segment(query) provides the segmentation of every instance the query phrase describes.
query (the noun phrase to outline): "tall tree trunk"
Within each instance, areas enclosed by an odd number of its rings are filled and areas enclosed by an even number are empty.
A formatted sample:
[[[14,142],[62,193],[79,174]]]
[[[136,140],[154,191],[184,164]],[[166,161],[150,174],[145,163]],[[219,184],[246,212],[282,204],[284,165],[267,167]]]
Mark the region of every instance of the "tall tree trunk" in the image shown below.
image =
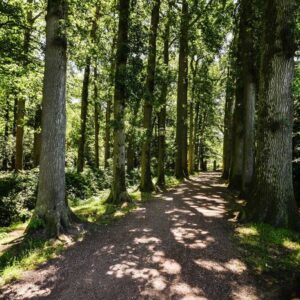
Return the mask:
[[[89,85],[90,73],[90,69],[91,59],[89,55],[86,60],[86,64],[84,72],[84,76],[82,89],[81,106],[81,122],[80,133],[78,149],[77,170],[77,172],[82,172],[84,167],[84,155],[86,136],[86,126],[88,107]]]
[[[200,103],[198,100],[195,105],[195,109],[194,126],[193,142],[194,152],[194,167],[193,167],[195,171],[199,171],[199,136],[198,138],[199,133],[198,129],[200,108]]]
[[[244,139],[244,89],[242,73],[242,54],[243,50],[241,40],[243,23],[240,19],[239,25],[238,42],[236,54],[235,77],[236,75],[235,100],[235,105],[233,117],[232,143],[231,154],[231,161],[229,179],[229,188],[238,190],[240,191],[242,187],[243,163],[244,159],[243,160],[244,151],[243,153]]]
[[[66,34],[65,34],[67,10],[67,2],[64,0],[48,0],[46,23],[46,41],[45,64],[42,109],[42,138],[40,164],[40,170],[37,201],[36,206],[32,220],[29,226],[29,230],[33,223],[40,224],[45,227],[47,235],[56,237],[60,234],[61,230],[68,227],[70,219],[70,212],[67,205],[65,190],[65,146],[66,124],[66,100],[65,96],[66,86],[66,68],[67,58],[66,54],[67,46]]]
[[[15,170],[17,171],[23,169],[23,142],[24,134],[25,112],[25,95],[18,95],[17,105],[16,126],[16,145],[15,166]],[[28,56],[30,44],[32,24],[33,24],[32,14],[32,10],[29,10],[26,17],[27,23],[24,31],[23,54],[23,66],[26,70],[28,63]],[[32,0],[28,0],[28,4],[32,4]]]
[[[113,160],[113,179],[110,196],[109,195],[108,201],[114,203],[119,203],[130,200],[130,197],[127,192],[126,188],[125,165],[125,132],[124,121],[125,113],[126,91],[126,76],[128,52],[128,27],[130,10],[129,9],[129,0],[119,0],[119,18],[118,31],[117,48],[115,70],[115,81],[114,104],[114,137]]]
[[[181,179],[188,176],[187,163],[187,100],[188,78],[188,30],[189,22],[188,4],[187,0],[183,0],[182,4],[182,8],[180,30],[179,53],[179,65],[178,76],[177,99],[177,110],[176,133],[176,157],[175,174],[177,178]]]
[[[255,76],[255,69],[256,65],[255,56],[256,49],[255,48],[255,33],[254,29],[255,15],[255,7],[253,1],[242,0],[240,7],[241,13],[240,13],[242,25],[241,26],[241,42],[243,51],[242,56],[242,61],[244,93],[243,97],[244,115],[244,132],[243,155],[242,189],[241,194],[245,197],[248,193],[253,179],[254,165],[254,133],[255,129],[254,125],[255,115],[256,83]]]
[[[189,174],[193,174],[194,172],[194,158],[195,153],[194,140],[195,140],[194,136],[195,132],[194,113],[194,107],[195,107],[194,103],[195,99],[194,100],[195,94],[195,80],[197,73],[199,60],[198,58],[195,62],[193,58],[192,57],[191,63],[192,77],[192,81],[191,96],[189,108],[189,134],[188,155],[188,170]]]
[[[94,131],[95,137],[95,165],[98,170],[99,167],[99,133],[100,129],[99,118],[100,118],[98,92],[98,77],[97,68],[95,65],[94,72],[94,123],[95,129],[94,127],[95,133]]]
[[[33,161],[33,166],[36,167],[39,165],[40,158],[41,144],[41,122],[42,110],[41,105],[38,105],[38,106],[35,113],[34,128],[34,136],[33,151],[32,155]]]
[[[169,54],[170,32],[170,17],[168,14],[168,18],[165,29],[164,40],[163,61],[166,73],[166,77],[162,84],[160,102],[160,109],[158,113],[158,173],[157,186],[161,189],[165,189],[165,142],[166,136],[165,138],[166,130],[166,105],[168,92],[169,78]],[[170,6],[169,8],[169,14],[170,12]]]
[[[81,104],[81,124],[78,151],[77,168],[77,172],[82,172],[84,167],[85,155],[86,130],[87,117],[88,111],[89,86],[90,77],[91,63],[91,58],[89,54],[86,59],[86,63],[84,71],[84,76],[82,89]],[[100,14],[100,7],[98,4],[96,7],[96,11],[94,19],[92,23],[92,27],[90,33],[92,42],[94,42],[96,37],[97,26],[97,22],[99,18]]]
[[[153,6],[151,16],[151,25],[149,39],[149,52],[148,57],[147,76],[145,90],[143,111],[144,111],[143,127],[145,131],[143,144],[142,147],[141,170],[141,177],[140,190],[143,192],[150,192],[154,189],[152,181],[151,170],[151,151],[152,129],[152,117],[153,103],[155,79],[156,59],[156,46],[157,32],[159,20],[160,0],[153,0]]]
[[[110,152],[111,128],[111,123],[112,103],[113,95],[108,98],[105,115],[105,130],[104,151],[104,164],[105,168],[108,168],[109,166],[108,160],[110,159]],[[113,86],[114,85],[115,77],[115,58],[116,36],[115,34],[113,41],[112,50],[110,79]]]
[[[233,79],[232,72],[229,66],[228,70],[226,88],[226,100],[225,105],[224,128],[224,132],[223,155],[223,169],[222,178],[226,180],[229,179],[229,175],[232,156],[232,149],[231,144],[232,146],[233,122],[234,97]]]
[[[295,22],[296,0],[266,0],[264,8],[264,34],[261,54],[260,77],[258,108],[257,151],[257,156],[255,170],[255,180],[250,199],[246,208],[248,220],[269,223],[275,226],[295,226],[299,219],[293,190],[292,173],[292,138],[293,116],[293,102],[291,98],[291,84],[293,79],[295,44],[294,34],[295,28]]]

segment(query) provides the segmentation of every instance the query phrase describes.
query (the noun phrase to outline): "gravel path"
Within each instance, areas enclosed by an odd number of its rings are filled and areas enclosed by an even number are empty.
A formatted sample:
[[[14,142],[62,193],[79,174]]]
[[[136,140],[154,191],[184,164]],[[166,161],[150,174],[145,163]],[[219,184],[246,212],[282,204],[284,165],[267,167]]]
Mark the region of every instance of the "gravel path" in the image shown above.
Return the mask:
[[[112,225],[101,228],[65,252],[58,258],[34,271],[27,272],[22,280],[6,287],[3,291],[1,299],[86,299],[105,299],[109,300],[124,299],[246,299],[260,299],[255,288],[255,282],[247,270],[246,266],[239,258],[239,254],[231,240],[232,230],[226,219],[225,200],[223,199],[226,189],[216,173],[209,173],[183,183],[177,188],[146,203],[137,210]]]

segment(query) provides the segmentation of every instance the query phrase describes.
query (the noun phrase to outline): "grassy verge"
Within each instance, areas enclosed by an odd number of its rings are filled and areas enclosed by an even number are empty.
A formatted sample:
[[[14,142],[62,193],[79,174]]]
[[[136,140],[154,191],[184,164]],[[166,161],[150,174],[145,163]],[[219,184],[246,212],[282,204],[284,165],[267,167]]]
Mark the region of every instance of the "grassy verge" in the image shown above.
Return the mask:
[[[265,224],[245,224],[236,228],[235,232],[235,236],[244,255],[244,258],[253,269],[258,273],[269,273],[278,278],[290,278],[286,277],[288,272],[291,275],[300,272],[300,234],[287,229],[273,228],[272,226]]]
[[[46,240],[37,238],[33,239],[25,238],[21,242],[13,244],[16,239],[22,238],[22,235],[28,223],[18,223],[7,227],[0,227],[0,239],[2,245],[9,243],[13,245],[8,248],[0,249],[0,286],[20,278],[23,272],[27,270],[32,270],[51,259],[56,257],[66,248],[75,242],[78,238],[82,238],[82,236],[75,237],[72,241],[62,238],[58,240]],[[136,186],[129,191],[134,202],[120,205],[114,205],[104,202],[108,195],[108,191],[104,191],[85,200],[74,199],[70,201],[70,206],[75,213],[81,220],[106,225],[118,219],[123,217],[130,212],[136,209],[138,203],[148,200],[152,197],[151,194],[141,194]],[[171,176],[166,176],[166,188],[173,188],[181,182]],[[18,236],[15,235],[18,231]]]

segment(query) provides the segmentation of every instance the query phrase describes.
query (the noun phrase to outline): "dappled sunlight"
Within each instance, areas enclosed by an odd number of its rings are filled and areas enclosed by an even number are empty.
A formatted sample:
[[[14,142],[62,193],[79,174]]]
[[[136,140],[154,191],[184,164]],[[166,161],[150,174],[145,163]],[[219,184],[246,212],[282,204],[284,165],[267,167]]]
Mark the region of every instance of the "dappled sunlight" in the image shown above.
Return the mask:
[[[256,292],[248,278],[247,266],[240,261],[236,254],[236,250],[232,248],[227,229],[227,223],[224,217],[226,212],[223,198],[216,199],[205,193],[200,185],[206,186],[206,182],[194,180],[192,183],[188,182],[184,183],[184,188],[179,187],[179,193],[171,191],[162,197],[146,203],[132,212],[131,216],[120,220],[114,225],[102,229],[95,235],[87,239],[88,245],[93,245],[82,261],[81,253],[85,240],[80,247],[74,249],[74,254],[65,257],[60,263],[65,264],[64,271],[55,270],[53,274],[46,278],[34,283],[28,295],[37,295],[35,290],[41,291],[41,297],[55,295],[55,291],[61,292],[58,287],[53,286],[51,278],[58,276],[62,282],[69,281],[71,274],[68,266],[72,265],[72,271],[80,275],[80,279],[63,289],[64,299],[73,299],[85,297],[84,290],[87,286],[91,290],[97,290],[101,285],[101,294],[95,295],[95,299],[110,299],[113,292],[113,298],[120,299],[218,299],[255,299]],[[216,187],[216,192],[222,193],[223,187]],[[208,184],[213,184],[211,179]]]

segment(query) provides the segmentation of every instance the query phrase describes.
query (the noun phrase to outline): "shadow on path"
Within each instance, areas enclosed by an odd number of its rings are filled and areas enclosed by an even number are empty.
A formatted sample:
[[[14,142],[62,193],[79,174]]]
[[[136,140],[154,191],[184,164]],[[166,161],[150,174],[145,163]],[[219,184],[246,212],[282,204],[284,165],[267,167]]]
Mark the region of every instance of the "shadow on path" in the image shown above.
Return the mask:
[[[4,299],[106,299],[110,300],[123,299],[259,299],[253,278],[249,274],[246,267],[239,258],[238,252],[231,241],[231,229],[225,217],[226,213],[224,196],[226,189],[217,173],[208,173],[188,181],[171,191],[155,197],[155,199],[146,203],[128,216],[112,225],[104,227],[88,236],[85,240],[63,253],[61,257],[41,267],[35,271],[27,272],[23,280],[5,288],[3,295]]]

